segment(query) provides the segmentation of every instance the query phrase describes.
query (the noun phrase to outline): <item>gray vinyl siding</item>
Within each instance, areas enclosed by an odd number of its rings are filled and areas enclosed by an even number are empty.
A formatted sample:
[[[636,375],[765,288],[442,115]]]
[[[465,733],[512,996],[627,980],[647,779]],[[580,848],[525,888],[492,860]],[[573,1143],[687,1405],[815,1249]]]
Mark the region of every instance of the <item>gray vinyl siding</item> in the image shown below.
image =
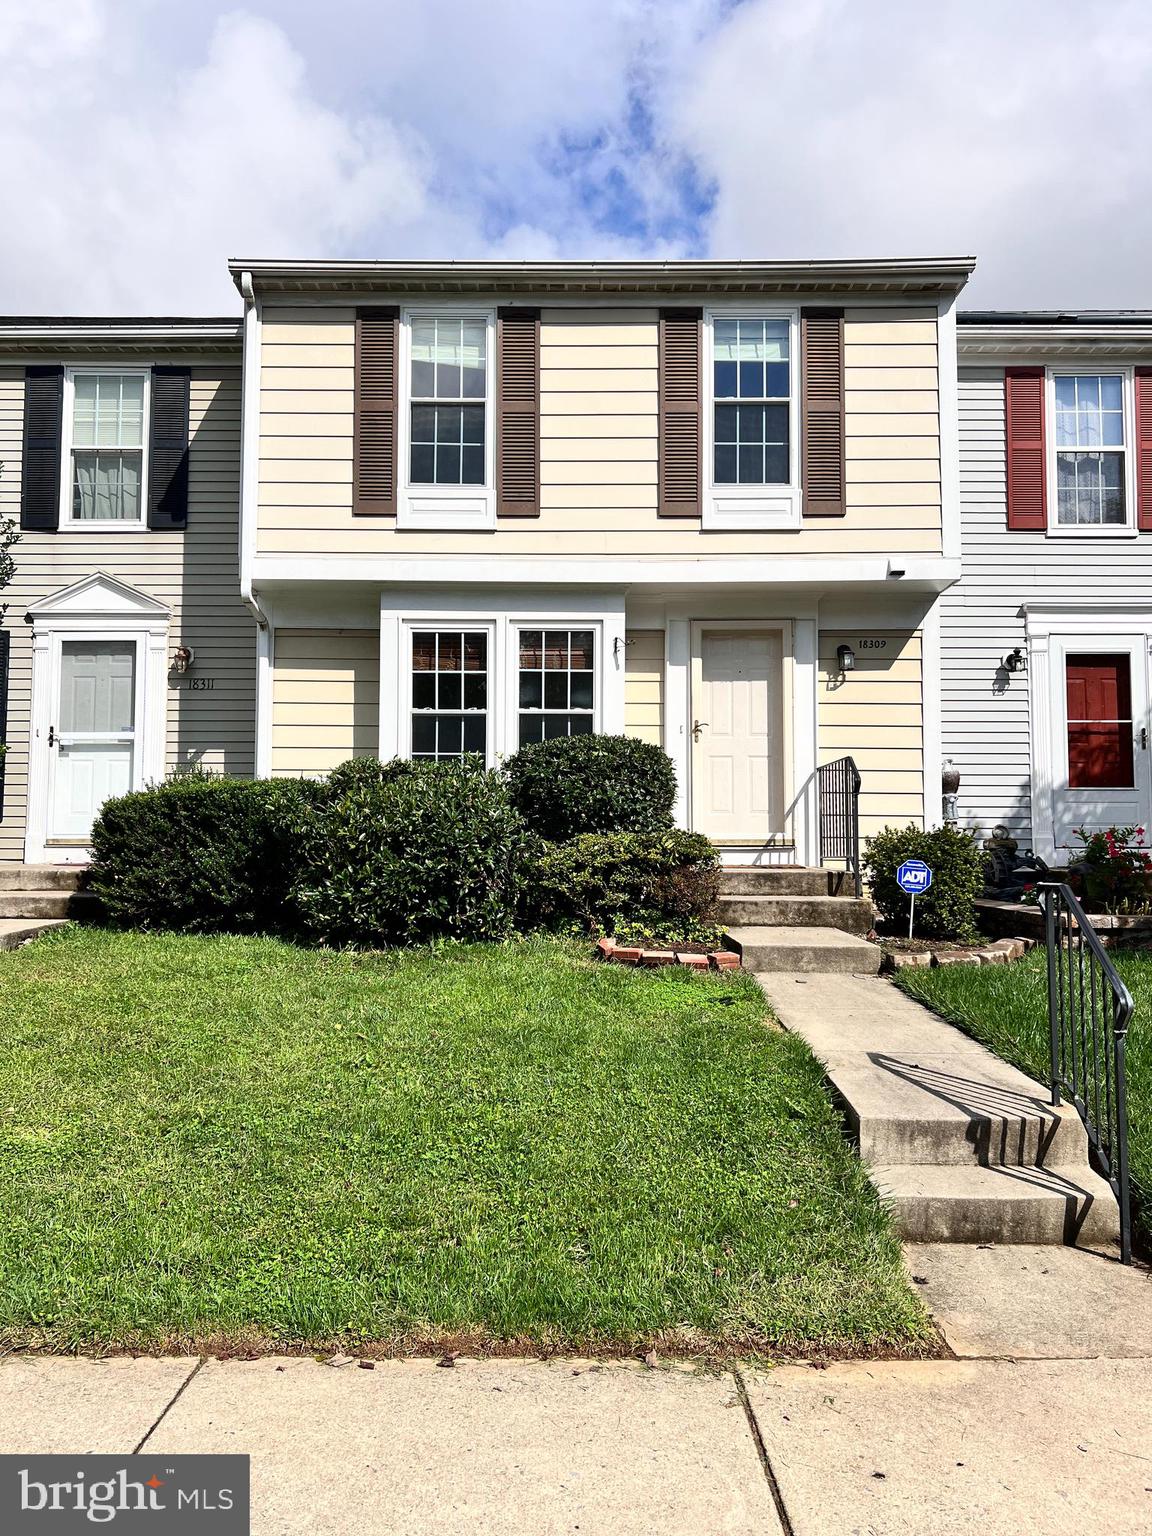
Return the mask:
[[[7,606],[4,622],[12,637],[3,817],[0,821],[0,862],[23,859],[31,702],[31,628],[23,622],[26,608],[100,570],[163,602],[172,612],[168,650],[182,643],[195,649],[195,676],[216,679],[212,690],[191,692],[185,679],[169,678],[167,723],[167,768],[196,764],[241,777],[254,772],[255,692],[255,625],[239,597],[238,526],[240,456],[240,367],[203,364],[192,368],[189,515],[186,530],[25,532],[14,551],[17,569],[14,582],[0,597]],[[19,520],[24,368],[2,365],[0,381],[0,512]]]
[[[1004,655],[1018,645],[1026,651],[1024,605],[1099,599],[1101,605],[1144,597],[1152,610],[1152,535],[1124,540],[1066,539],[1009,531],[1006,524],[1006,466],[1003,368],[961,367],[959,375],[960,459],[963,579],[941,597],[943,755],[952,757],[962,774],[958,809],[963,824],[980,828],[986,836],[997,822],[1006,824],[1024,847],[1031,844],[1029,680],[1025,672],[1008,675],[997,667]]]

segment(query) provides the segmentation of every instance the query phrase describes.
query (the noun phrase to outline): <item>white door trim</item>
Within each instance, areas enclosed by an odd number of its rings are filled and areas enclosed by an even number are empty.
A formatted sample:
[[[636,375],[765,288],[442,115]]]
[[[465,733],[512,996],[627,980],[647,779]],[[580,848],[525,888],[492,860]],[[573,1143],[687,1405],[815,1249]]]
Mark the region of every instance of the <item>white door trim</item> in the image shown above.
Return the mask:
[[[27,863],[86,863],[90,856],[89,844],[49,842],[51,782],[49,734],[59,707],[61,645],[64,640],[131,641],[137,646],[136,702],[136,748],[133,761],[133,789],[163,778],[165,764],[169,615],[165,607],[117,582],[96,583],[91,579],[31,610],[35,625],[32,662],[32,702],[29,748],[29,786],[24,858]]]

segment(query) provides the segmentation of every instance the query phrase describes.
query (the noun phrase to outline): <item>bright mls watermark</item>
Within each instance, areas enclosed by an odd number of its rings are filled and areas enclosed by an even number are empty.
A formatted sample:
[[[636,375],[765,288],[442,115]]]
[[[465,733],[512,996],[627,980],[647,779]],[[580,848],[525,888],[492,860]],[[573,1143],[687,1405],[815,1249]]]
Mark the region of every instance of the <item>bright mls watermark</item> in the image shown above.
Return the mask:
[[[104,1527],[139,1536],[165,1536],[170,1531],[179,1536],[250,1536],[249,1458],[244,1455],[159,1455],[0,1455],[0,1531],[17,1536],[38,1532],[42,1536],[65,1536]]]

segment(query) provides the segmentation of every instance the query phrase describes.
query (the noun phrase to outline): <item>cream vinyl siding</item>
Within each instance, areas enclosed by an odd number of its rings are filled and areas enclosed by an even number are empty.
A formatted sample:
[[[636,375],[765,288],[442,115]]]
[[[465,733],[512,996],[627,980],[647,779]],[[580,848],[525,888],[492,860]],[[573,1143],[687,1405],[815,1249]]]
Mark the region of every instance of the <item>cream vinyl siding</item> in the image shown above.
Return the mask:
[[[240,452],[240,367],[193,366],[190,399],[189,511],[186,530],[107,531],[72,527],[52,532],[25,531],[15,549],[16,579],[0,598],[9,607],[3,622],[12,635],[3,819],[0,823],[0,860],[23,860],[31,697],[31,628],[22,621],[27,607],[99,570],[125,582],[170,607],[169,653],[183,643],[196,651],[194,678],[215,680],[212,689],[191,691],[188,677],[169,676],[166,769],[198,765],[233,775],[251,776],[254,765],[255,693],[255,625],[240,599],[237,556]],[[0,512],[19,521],[24,389],[24,367],[0,366]],[[122,367],[140,367],[139,361],[125,359]]]
[[[808,520],[799,531],[702,534],[696,522],[657,517],[657,314],[655,308],[551,308],[541,311],[541,517],[503,520],[492,534],[398,531],[394,519],[351,516],[354,312],[351,308],[265,306],[262,342],[258,553],[302,557],[408,554],[530,554],[628,556],[937,554],[942,549],[935,310],[879,306],[846,310],[847,516]]]
[[[626,636],[624,731],[627,735],[664,747],[664,630],[627,630]]]
[[[380,638],[378,630],[280,628],[275,631],[272,694],[272,776],[322,775],[353,756],[375,756],[379,746],[379,660]]]
[[[886,825],[923,824],[923,747],[921,639],[919,631],[877,628],[870,625],[841,630],[822,629],[819,636],[818,695],[818,754],[821,764],[846,755],[854,757],[861,774],[861,833],[866,837]],[[836,650],[841,643],[852,646],[856,656],[854,670],[841,676],[837,670]],[[869,637],[888,640],[883,651],[860,648],[862,628]]]

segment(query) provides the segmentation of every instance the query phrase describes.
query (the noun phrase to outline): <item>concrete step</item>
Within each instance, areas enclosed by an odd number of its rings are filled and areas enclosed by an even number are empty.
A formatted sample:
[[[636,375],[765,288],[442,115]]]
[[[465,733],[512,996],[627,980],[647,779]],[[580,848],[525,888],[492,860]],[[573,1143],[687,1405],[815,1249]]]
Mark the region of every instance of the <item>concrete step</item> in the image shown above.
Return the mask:
[[[790,926],[832,928],[863,936],[873,927],[873,908],[867,899],[826,896],[734,896],[720,897],[715,920],[724,925],[761,926],[779,927]]]
[[[721,872],[720,889],[723,896],[824,896],[853,895],[852,878],[840,870],[795,866],[741,866],[724,868]]]
[[[87,866],[0,864],[0,892],[19,891],[76,890],[81,888],[87,876]]]
[[[892,1212],[898,1232],[908,1241],[962,1243],[1103,1245],[1117,1241],[1119,1229],[1118,1208],[1109,1184],[1085,1166],[1017,1167],[944,1167],[900,1164],[872,1166],[869,1174]]]
[[[65,920],[53,919],[40,920],[10,919],[0,918],[0,951],[13,950],[43,933],[66,925]]]
[[[757,973],[801,972],[806,974],[832,972],[876,975],[879,969],[881,954],[880,948],[856,936],[835,928],[782,926],[737,926],[727,929],[726,946],[740,954],[744,968]]]
[[[91,893],[82,891],[50,889],[38,890],[0,891],[0,919],[91,919],[97,917],[102,909],[99,899]]]

